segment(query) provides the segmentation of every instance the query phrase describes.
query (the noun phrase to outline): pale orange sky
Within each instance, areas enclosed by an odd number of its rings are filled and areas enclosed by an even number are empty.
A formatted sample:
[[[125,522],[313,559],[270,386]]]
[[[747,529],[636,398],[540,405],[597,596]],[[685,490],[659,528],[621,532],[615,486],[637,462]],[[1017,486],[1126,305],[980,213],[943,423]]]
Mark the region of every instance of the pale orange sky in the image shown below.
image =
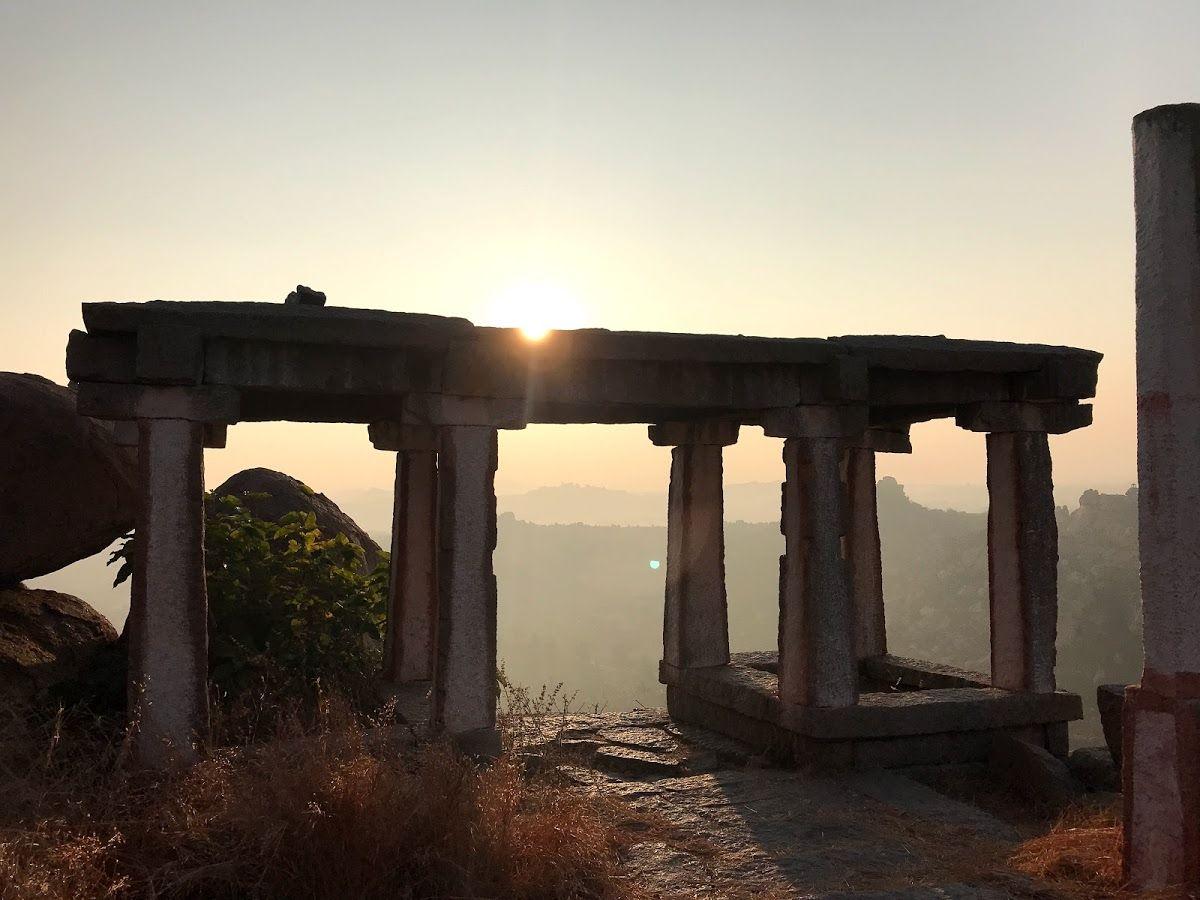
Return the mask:
[[[1072,344],[1104,351],[1095,427],[1054,441],[1057,481],[1125,485],[1133,480],[1131,116],[1146,107],[1200,96],[1200,5],[1189,3],[457,3],[143,4],[9,0],[0,6],[0,273],[1,368],[63,378],[63,347],[84,299],[281,299],[299,281],[328,292],[331,304],[435,312],[504,324],[493,299],[521,281],[545,283],[578,301],[583,325],[810,337],[849,333],[921,333]],[[668,458],[636,428],[536,428],[503,437],[499,489],[504,492],[569,481],[643,490],[663,487]],[[210,485],[246,465],[273,465],[330,492],[391,484],[391,459],[371,449],[362,426],[241,425],[207,459]],[[880,469],[913,484],[982,483],[982,438],[939,425],[917,429],[912,458],[887,458]],[[749,434],[726,456],[729,481],[778,479],[778,443]]]

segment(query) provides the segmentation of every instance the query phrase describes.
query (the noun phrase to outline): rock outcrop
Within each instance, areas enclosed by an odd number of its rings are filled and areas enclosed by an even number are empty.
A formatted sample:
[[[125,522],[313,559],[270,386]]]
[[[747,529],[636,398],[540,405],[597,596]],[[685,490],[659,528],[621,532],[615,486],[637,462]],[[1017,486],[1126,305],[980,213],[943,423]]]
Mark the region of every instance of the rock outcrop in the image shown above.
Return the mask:
[[[341,532],[364,549],[366,570],[371,570],[378,564],[382,551],[378,544],[330,499],[294,478],[281,472],[264,468],[251,468],[237,473],[213,490],[210,505],[217,499],[230,495],[237,496],[251,513],[261,519],[276,521],[291,511],[312,512],[322,533],[329,537]],[[255,498],[254,494],[266,494]]]
[[[105,617],[78,598],[48,590],[31,589],[19,585],[0,589],[0,697],[11,700],[32,701],[56,689],[90,678],[90,669],[97,656],[117,640],[117,633]]]
[[[73,392],[44,378],[30,374],[0,373],[0,508],[6,521],[0,536],[0,586],[47,574],[102,550],[134,525],[137,502],[137,470],[135,454],[115,444],[106,426],[77,414]]]
[[[1043,748],[1021,740],[1011,735],[1002,733],[995,736],[989,757],[989,765],[992,773],[1032,804],[1055,810],[1065,809],[1083,796],[1083,788],[1075,779],[1067,765]]]

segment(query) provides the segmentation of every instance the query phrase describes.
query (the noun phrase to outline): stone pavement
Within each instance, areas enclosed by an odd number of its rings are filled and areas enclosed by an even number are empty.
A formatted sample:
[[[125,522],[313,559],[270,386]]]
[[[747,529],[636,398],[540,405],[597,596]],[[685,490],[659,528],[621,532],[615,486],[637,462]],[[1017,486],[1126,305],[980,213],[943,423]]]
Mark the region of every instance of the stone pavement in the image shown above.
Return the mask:
[[[645,829],[645,840],[635,842],[627,862],[629,876],[660,897],[873,898],[974,898],[1047,897],[1031,881],[1006,869],[1004,861],[1020,839],[1015,829],[981,809],[946,797],[897,770],[823,774],[769,767],[747,747],[699,728],[673,723],[663,710],[639,710],[626,713],[544,719],[524,741],[532,761],[544,759],[584,790],[622,799],[646,819],[630,826]]]

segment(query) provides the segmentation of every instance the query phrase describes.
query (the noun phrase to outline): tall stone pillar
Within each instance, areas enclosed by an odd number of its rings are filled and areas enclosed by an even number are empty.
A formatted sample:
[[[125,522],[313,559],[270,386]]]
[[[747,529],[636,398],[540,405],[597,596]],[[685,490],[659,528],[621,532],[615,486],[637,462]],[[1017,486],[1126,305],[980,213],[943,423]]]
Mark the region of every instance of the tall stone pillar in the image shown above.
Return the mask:
[[[848,494],[847,550],[850,589],[854,611],[856,654],[859,660],[887,653],[881,550],[877,499],[876,452],[911,453],[912,448],[907,428],[900,427],[889,430],[870,428],[859,438],[848,440],[847,472]]]
[[[1125,869],[1133,887],[1144,890],[1183,883],[1191,891],[1200,886],[1200,558],[1200,360],[1197,338],[1200,333],[1200,104],[1187,104],[1149,109],[1133,119],[1137,253],[1136,296],[1139,522],[1145,668],[1139,685],[1126,690],[1123,746]]]
[[[207,602],[204,561],[204,500],[203,451],[205,427],[201,423],[175,418],[154,418],[139,421],[140,510],[137,526],[131,596],[129,663],[129,704],[135,762],[158,769],[194,761],[208,736],[209,716],[207,685]]]
[[[855,617],[847,560],[847,511],[849,503],[845,438],[865,430],[865,411],[854,407],[799,407],[770,412],[762,422],[767,436],[786,437],[783,453],[786,475],[783,486],[781,528],[785,538],[785,553],[780,562],[779,691],[783,702],[815,706],[840,707],[858,702],[858,671],[855,634]]]
[[[1057,621],[1057,581],[1058,543],[1049,448],[1046,433],[995,432],[987,434],[987,450],[989,595],[991,630],[991,674],[994,687],[1048,693],[1055,689],[1055,645]]]
[[[886,634],[882,576],[882,565],[877,504],[875,450],[861,447],[852,447],[847,450],[848,498],[848,520],[847,537],[851,595],[853,604],[856,657],[861,659],[886,654]]]
[[[668,505],[668,537],[664,625],[664,663],[679,668],[718,666],[729,663],[728,615],[724,560],[722,448],[736,442],[739,429],[738,422],[672,422],[649,427],[649,437],[656,446],[673,446]]]
[[[439,606],[434,684],[434,722],[471,751],[490,752],[498,748],[496,725],[497,685],[496,631],[497,597],[492,557],[496,544],[496,505],[494,477],[497,466],[497,432],[495,426],[457,425],[441,428],[439,468],[440,517]]]
[[[433,674],[438,606],[438,490],[437,429],[430,426],[411,426],[389,421],[371,424],[370,435],[376,449],[396,451],[396,459],[388,611],[384,645],[383,679],[395,684],[430,680]]]
[[[988,542],[992,685],[1010,690],[1044,693],[1055,691],[1055,646],[1057,622],[1057,583],[1058,539],[1048,435],[1064,433],[1091,424],[1091,405],[1059,402],[1003,402],[976,403],[959,408],[956,421],[961,428],[987,434]]]

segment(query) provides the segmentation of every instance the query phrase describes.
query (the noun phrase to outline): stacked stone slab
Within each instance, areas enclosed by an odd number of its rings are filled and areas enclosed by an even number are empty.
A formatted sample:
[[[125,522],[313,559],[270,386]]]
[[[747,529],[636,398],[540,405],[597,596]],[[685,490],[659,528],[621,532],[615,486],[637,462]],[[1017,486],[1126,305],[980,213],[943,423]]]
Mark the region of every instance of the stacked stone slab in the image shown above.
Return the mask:
[[[157,302],[84,304],[84,330],[71,333],[66,358],[80,413],[109,421],[141,447],[140,551],[135,565],[132,685],[139,717],[135,750],[152,766],[195,757],[206,736],[202,491],[204,447],[223,446],[227,427],[242,421],[363,422],[376,448],[396,454],[391,590],[384,676],[397,683],[430,683],[433,723],[474,749],[494,750],[496,698],[495,474],[499,431],[537,423],[639,423],[651,426],[650,439],[672,449],[662,677],[675,713],[824,758],[855,764],[982,753],[989,728],[1015,729],[1061,755],[1060,725],[1078,715],[1078,697],[1053,691],[1054,542],[1029,537],[1053,527],[1047,435],[1088,424],[1100,354],[1073,348],[913,337],[865,336],[807,339],[576,330],[529,342],[517,330],[475,327],[463,319],[298,304]],[[947,684],[937,667],[887,657],[874,472],[876,452],[910,452],[910,425],[946,416],[988,436],[993,504],[993,678]],[[723,560],[722,453],[745,425],[782,439],[786,472],[780,521],[786,540],[780,583],[780,640],[771,667],[754,669],[730,659]],[[898,702],[870,687],[881,675],[912,690]]]

